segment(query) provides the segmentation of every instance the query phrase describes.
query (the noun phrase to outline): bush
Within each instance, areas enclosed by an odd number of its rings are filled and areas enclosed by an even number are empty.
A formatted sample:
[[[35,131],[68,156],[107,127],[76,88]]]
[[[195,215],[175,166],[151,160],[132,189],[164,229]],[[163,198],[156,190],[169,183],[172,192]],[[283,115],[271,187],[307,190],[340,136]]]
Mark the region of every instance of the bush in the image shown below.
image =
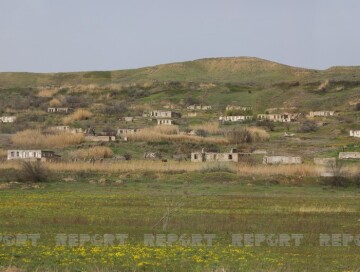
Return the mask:
[[[264,130],[260,128],[250,127],[246,127],[248,128],[235,128],[225,133],[225,135],[231,144],[235,144],[237,145],[241,143],[247,143],[260,142],[265,141],[269,139],[269,134]]]
[[[195,131],[195,133],[197,136],[206,137],[208,135],[207,131],[206,131],[203,129],[199,129]]]
[[[357,103],[355,106],[355,110],[358,111],[360,111],[360,103]]]
[[[275,123],[268,120],[263,120],[265,121],[258,121],[257,120],[256,125],[261,127],[265,127],[270,131],[274,131],[275,129]]]
[[[116,102],[114,103],[109,104],[111,105],[106,105],[103,111],[104,113],[109,115],[120,114],[125,114],[128,110],[127,105],[125,103],[121,102]]]
[[[29,183],[34,182],[47,182],[49,177],[47,169],[43,167],[42,163],[38,161],[34,162],[28,161],[23,161],[22,160],[20,169],[18,172],[17,176],[17,180],[20,182],[25,182]]]
[[[313,132],[317,130],[317,126],[315,122],[313,121],[312,121],[307,120],[302,123],[301,124],[298,131],[304,133]]]
[[[195,98],[191,96],[189,96],[184,99],[184,103],[187,107],[188,106],[196,104],[200,104],[200,102],[198,98]]]

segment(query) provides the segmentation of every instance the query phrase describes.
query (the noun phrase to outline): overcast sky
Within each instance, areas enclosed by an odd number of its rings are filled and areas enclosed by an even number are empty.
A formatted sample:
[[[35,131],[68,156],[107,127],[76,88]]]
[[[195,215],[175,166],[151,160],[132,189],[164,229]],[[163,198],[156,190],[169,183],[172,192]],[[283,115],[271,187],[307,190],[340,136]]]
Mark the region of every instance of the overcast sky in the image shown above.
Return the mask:
[[[360,65],[360,37],[359,33],[360,19],[360,0],[354,0],[121,0],[0,0],[0,71],[56,72],[61,71],[109,70],[143,67],[165,63],[211,57],[252,56],[295,66],[323,69],[337,65]]]

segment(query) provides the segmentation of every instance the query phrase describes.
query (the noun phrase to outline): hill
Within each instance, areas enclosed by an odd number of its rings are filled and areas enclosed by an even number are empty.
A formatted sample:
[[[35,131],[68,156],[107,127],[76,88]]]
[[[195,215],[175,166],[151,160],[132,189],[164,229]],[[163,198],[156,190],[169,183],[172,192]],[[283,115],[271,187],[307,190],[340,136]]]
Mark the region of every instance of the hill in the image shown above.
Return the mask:
[[[337,80],[360,80],[360,67],[336,67],[321,71],[302,68],[293,67],[257,58],[249,57],[235,57],[231,58],[213,58],[159,65],[136,69],[109,71],[76,72],[70,73],[0,73],[0,88],[19,87],[32,87],[50,85],[55,85],[98,84],[123,83],[153,81],[176,81],[199,82],[228,83],[274,83],[284,81],[302,81],[321,80],[329,77],[333,77]]]

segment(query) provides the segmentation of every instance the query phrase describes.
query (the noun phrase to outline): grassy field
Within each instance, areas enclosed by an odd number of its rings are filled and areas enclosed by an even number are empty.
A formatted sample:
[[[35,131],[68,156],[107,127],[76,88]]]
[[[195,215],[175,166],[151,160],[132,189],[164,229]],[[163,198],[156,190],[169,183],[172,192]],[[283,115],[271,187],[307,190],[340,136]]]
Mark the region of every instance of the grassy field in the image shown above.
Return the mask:
[[[210,172],[188,173],[119,173],[83,172],[73,173],[69,172],[58,175],[54,182],[29,185],[14,184],[11,188],[2,187],[0,191],[0,232],[3,236],[11,234],[41,234],[37,246],[6,246],[0,242],[0,268],[16,267],[31,271],[358,271],[360,247],[354,244],[347,246],[320,246],[319,234],[347,234],[358,235],[360,214],[360,189],[354,185],[341,188],[330,187],[317,178],[310,177],[298,183],[287,184],[275,181],[282,178],[242,177],[229,172]],[[265,244],[258,246],[232,246],[232,234],[303,234],[304,238],[298,247],[292,241],[289,246],[272,246]],[[166,246],[149,246],[144,244],[144,234],[202,234],[216,234],[212,245],[185,246],[177,244]],[[78,234],[99,235],[98,245],[92,243],[81,246],[55,246],[56,234]],[[104,246],[101,242],[105,234],[127,234],[124,245]]]

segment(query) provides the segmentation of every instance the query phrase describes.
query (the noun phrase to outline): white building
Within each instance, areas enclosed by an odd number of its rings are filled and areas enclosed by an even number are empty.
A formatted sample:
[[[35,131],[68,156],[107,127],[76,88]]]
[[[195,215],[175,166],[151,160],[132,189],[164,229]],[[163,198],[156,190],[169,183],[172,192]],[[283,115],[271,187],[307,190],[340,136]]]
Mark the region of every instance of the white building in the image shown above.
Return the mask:
[[[28,160],[32,161],[34,160],[41,161],[45,161],[53,159],[57,159],[61,156],[55,154],[53,151],[32,150],[31,150],[8,150],[7,160]]]
[[[219,121],[228,122],[240,122],[248,120],[252,120],[254,118],[251,116],[246,116],[240,115],[238,116],[221,116],[219,117]]]
[[[352,137],[356,137],[360,138],[360,130],[350,130],[350,136]]]
[[[157,119],[157,125],[173,125],[174,123],[172,119]]]
[[[212,108],[212,106],[208,105],[197,105],[193,104],[195,105],[191,105],[186,108],[189,110],[211,110]]]
[[[323,117],[334,116],[335,112],[336,111],[310,111],[309,116],[312,117]]]
[[[294,122],[298,120],[300,114],[296,113],[285,113],[281,114],[258,114],[258,119],[263,121],[266,120],[274,122]]]
[[[279,156],[264,156],[263,160],[263,164],[300,164],[303,162],[301,157],[280,156]]]
[[[16,121],[16,117],[14,116],[1,116],[0,119],[0,123],[12,123]]]

